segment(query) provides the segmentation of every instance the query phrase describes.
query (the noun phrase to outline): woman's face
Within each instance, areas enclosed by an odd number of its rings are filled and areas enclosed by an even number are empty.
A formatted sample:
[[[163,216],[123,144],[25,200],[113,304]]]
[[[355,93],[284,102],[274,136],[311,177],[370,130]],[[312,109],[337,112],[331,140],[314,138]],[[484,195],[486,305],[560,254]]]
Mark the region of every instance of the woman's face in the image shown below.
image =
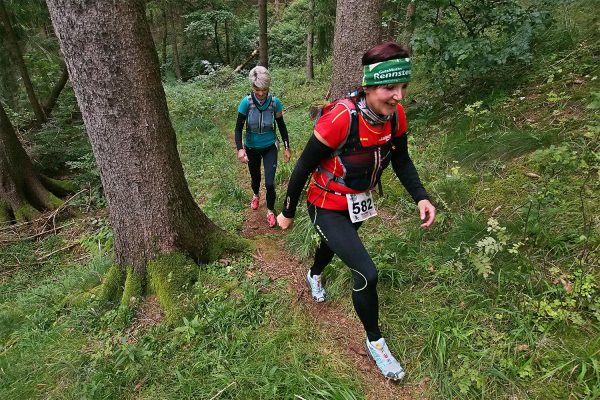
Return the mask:
[[[409,83],[394,83],[396,84],[391,84],[375,86],[367,86],[365,89],[367,105],[376,113],[382,115],[391,115],[396,111],[397,105],[405,96],[408,84]]]
[[[257,99],[258,98],[260,100],[264,100],[268,94],[269,88],[259,88],[253,85],[253,91]]]

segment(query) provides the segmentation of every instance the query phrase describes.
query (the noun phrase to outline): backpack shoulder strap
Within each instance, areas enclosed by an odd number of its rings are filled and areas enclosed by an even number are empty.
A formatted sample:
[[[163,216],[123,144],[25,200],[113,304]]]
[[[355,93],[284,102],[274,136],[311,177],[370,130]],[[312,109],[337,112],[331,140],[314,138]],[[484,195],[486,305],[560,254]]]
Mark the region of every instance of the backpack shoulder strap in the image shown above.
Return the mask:
[[[350,122],[349,127],[344,139],[341,144],[337,147],[333,153],[334,156],[340,155],[349,138],[353,137],[358,135],[358,117],[355,104],[352,100],[348,99],[342,99],[336,103],[343,105],[348,111],[350,115]]]
[[[247,99],[248,105],[249,110],[256,107],[256,105],[253,95],[252,97],[252,93],[249,93],[246,98]]]

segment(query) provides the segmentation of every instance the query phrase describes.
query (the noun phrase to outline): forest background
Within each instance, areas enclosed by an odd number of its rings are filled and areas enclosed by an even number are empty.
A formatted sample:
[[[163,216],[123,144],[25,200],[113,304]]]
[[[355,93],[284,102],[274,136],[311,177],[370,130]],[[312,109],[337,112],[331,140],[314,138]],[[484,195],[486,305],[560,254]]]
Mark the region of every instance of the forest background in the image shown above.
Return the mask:
[[[107,284],[115,273],[115,238],[100,175],[45,1],[0,0],[0,100],[2,107],[0,144],[8,162],[0,156],[0,194],[8,193],[5,174],[38,180],[45,189],[31,189],[28,207],[8,207],[6,197],[0,197],[0,398],[305,398],[336,399],[375,398],[371,386],[383,385],[392,398],[594,399],[600,397],[600,274],[598,270],[600,245],[600,3],[596,0],[425,0],[417,2],[381,0],[381,37],[411,44],[415,69],[405,104],[408,113],[411,155],[439,213],[435,227],[421,231],[414,205],[391,172],[383,175],[385,195],[376,199],[381,221],[365,225],[361,234],[379,269],[382,327],[390,344],[409,371],[404,385],[392,386],[382,380],[369,381],[340,345],[340,339],[321,326],[284,279],[274,279],[264,270],[257,242],[286,243],[285,253],[276,254],[297,266],[293,273],[303,275],[318,240],[303,209],[292,232],[248,230],[249,177],[236,159],[231,137],[239,100],[250,90],[246,72],[259,61],[260,12],[255,1],[202,0],[145,2],[145,16],[153,37],[170,116],[189,190],[205,215],[228,234],[245,236],[246,250],[222,253],[199,266],[177,253],[162,263],[182,265],[187,274],[156,269],[154,286],[143,296],[128,296],[132,279],[107,296]],[[311,134],[310,108],[324,101],[333,86],[335,14],[352,1],[267,0],[268,65],[273,75],[272,92],[282,99],[295,157]],[[329,305],[350,320],[354,319],[349,293],[351,275],[338,259],[326,271]],[[294,162],[279,165],[276,177],[280,199]],[[14,152],[8,133],[14,132],[27,153]],[[343,338],[360,347],[362,336]]]

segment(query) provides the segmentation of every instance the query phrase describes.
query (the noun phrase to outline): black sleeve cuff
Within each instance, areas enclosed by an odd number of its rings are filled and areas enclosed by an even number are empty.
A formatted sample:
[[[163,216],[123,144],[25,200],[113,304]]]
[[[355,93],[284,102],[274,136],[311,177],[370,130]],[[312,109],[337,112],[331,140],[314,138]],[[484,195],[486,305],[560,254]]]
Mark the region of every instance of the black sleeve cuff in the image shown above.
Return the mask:
[[[277,126],[280,132],[281,138],[283,143],[286,150],[289,149],[289,140],[288,131],[282,115],[281,117],[277,118],[276,119]]]
[[[238,114],[235,128],[234,132],[234,136],[237,150],[239,150],[243,148],[242,137],[242,132],[246,119],[246,115],[243,114],[238,112]]]

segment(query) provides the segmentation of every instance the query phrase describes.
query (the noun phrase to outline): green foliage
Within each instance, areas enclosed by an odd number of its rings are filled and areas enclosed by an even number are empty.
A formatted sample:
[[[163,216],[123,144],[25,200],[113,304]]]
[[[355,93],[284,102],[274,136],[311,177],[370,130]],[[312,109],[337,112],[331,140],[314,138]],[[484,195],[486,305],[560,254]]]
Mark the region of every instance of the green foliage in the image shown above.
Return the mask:
[[[485,77],[489,80],[489,72],[499,72],[498,66],[511,66],[504,71],[507,77],[513,75],[511,70],[517,65],[529,62],[532,58],[536,30],[547,21],[547,14],[543,3],[527,6],[516,0],[491,1],[487,0],[443,0],[426,2],[418,5],[416,28],[412,41],[413,48],[420,57],[420,62],[426,64],[425,68],[428,74],[439,87],[445,88],[450,85],[463,84]]]
[[[103,218],[92,218],[90,222],[91,225],[94,230],[92,233],[83,235],[78,241],[81,246],[88,252],[94,255],[98,256],[110,254],[112,250],[114,240],[112,230],[108,220]]]

